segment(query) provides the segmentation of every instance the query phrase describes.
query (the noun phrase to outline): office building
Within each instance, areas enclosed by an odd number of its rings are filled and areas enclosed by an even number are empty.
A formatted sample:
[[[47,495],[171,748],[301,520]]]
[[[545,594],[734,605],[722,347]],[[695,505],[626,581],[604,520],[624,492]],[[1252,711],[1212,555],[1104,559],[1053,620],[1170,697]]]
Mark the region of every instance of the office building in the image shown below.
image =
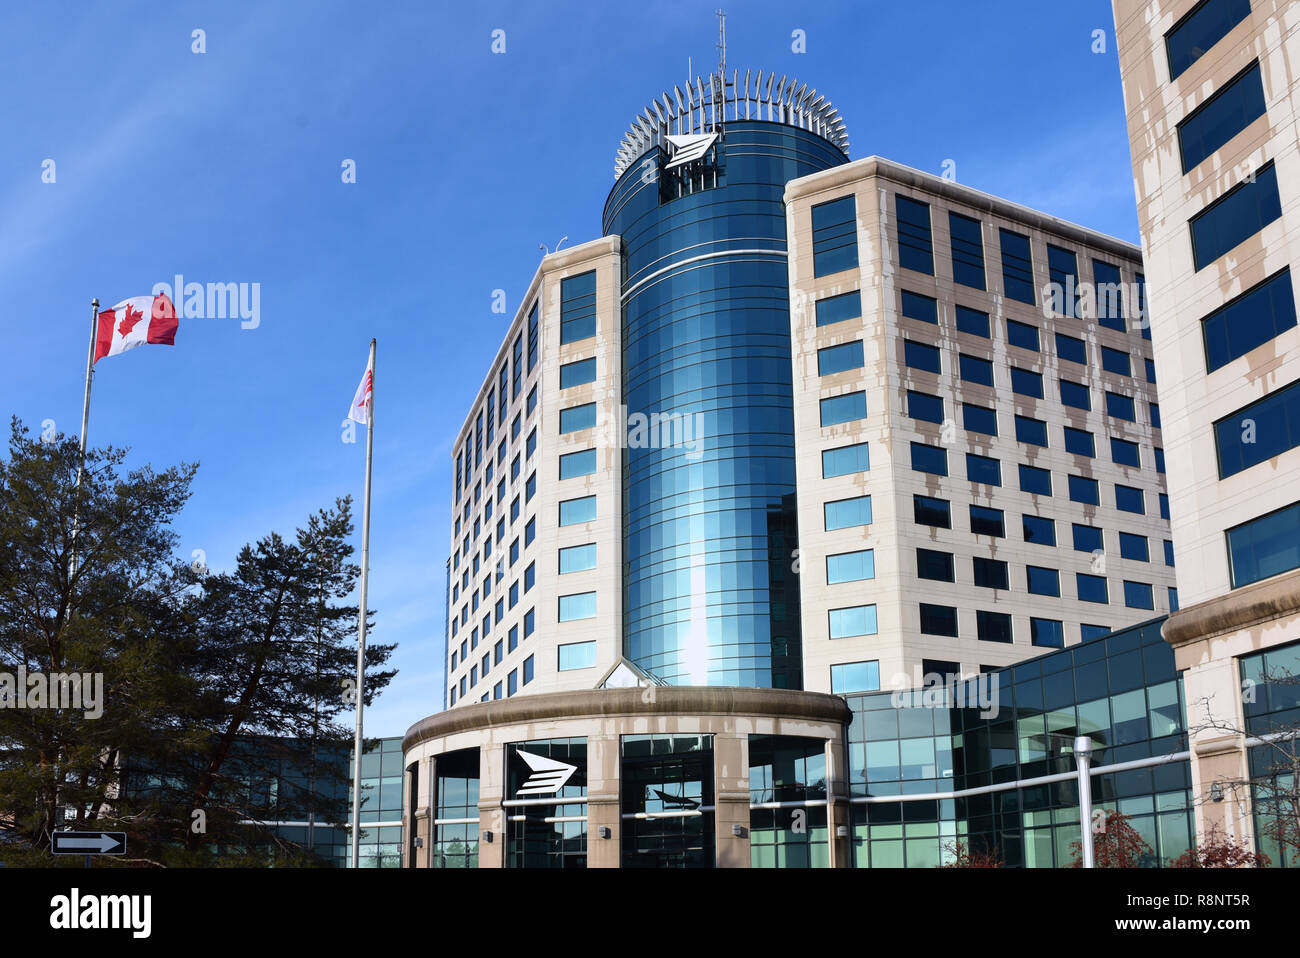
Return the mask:
[[[800,84],[737,70],[672,89],[635,118],[618,150],[600,238],[543,257],[453,446],[445,710],[414,725],[405,737],[407,862],[418,867],[865,865],[915,783],[857,738],[855,713],[893,705],[889,689],[917,690],[966,676],[975,690],[1030,679],[1005,667],[1053,651],[1104,658],[1113,632],[1176,609],[1162,439],[1139,249],[1113,238],[875,156],[850,163],[846,125],[825,97]],[[1010,863],[1044,864],[1042,843],[985,821],[984,798],[1009,788],[1003,746],[971,763],[971,809],[940,798],[924,827],[949,836],[968,818],[984,846],[1007,844]],[[1138,686],[1088,685],[1108,711],[1025,734],[1010,759],[1070,776],[1056,737],[1090,722],[1102,747],[1117,746],[1107,695],[1148,692]],[[880,849],[877,864],[930,863],[942,850],[919,851]],[[953,768],[921,761],[930,795],[951,792]],[[1042,807],[1068,824],[1068,793]],[[1167,667],[1153,708],[1170,710]],[[932,696],[910,714],[949,714]],[[1047,721],[1026,703],[1029,727]]]
[[[1297,725],[1299,698],[1279,677],[1300,675],[1300,347],[1293,269],[1300,269],[1300,180],[1294,63],[1300,58],[1300,23],[1295,5],[1281,0],[1115,0],[1114,11],[1163,410],[1173,534],[1182,607],[1163,627],[1186,679],[1199,833],[1217,829],[1281,858],[1267,806],[1278,785],[1278,753],[1260,737]]]

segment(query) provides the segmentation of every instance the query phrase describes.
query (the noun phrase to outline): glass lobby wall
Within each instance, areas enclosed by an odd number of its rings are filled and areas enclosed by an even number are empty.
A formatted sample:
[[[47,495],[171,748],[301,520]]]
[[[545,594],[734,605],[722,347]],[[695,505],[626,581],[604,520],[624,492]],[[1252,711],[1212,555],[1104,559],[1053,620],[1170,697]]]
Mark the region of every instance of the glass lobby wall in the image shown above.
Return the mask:
[[[430,863],[433,868],[478,868],[480,760],[479,749],[472,748],[438,755],[435,760],[435,813]]]
[[[751,868],[792,868],[829,867],[825,742],[820,739],[802,737],[750,735],[748,740],[750,792],[750,832]]]
[[[506,802],[507,828],[506,868],[584,868],[587,864],[587,741],[585,736],[511,743],[505,749],[507,796]],[[540,767],[542,776],[554,776],[554,781],[564,782],[555,791],[538,777],[540,771],[519,754],[526,753]],[[566,776],[565,766],[573,768]]]
[[[713,748],[712,735],[624,735],[620,740],[621,865],[625,868],[709,868],[715,865]]]
[[[1297,740],[1288,740],[1250,747],[1248,756],[1253,814],[1257,848],[1267,854],[1273,867],[1300,867],[1300,823],[1296,822],[1293,802],[1296,792]],[[1265,736],[1273,733],[1293,731],[1300,727],[1300,641],[1240,657],[1245,732],[1252,736]]]

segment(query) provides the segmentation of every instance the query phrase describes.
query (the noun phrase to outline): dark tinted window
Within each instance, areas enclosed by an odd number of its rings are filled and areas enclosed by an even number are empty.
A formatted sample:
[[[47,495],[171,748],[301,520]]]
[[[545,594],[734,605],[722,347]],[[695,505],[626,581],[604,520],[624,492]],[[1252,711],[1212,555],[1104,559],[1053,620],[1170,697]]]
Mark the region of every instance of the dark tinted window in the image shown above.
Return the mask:
[[[1000,462],[996,459],[982,456],[971,453],[966,453],[967,477],[970,481],[995,486],[1001,486]]]
[[[1066,450],[1073,454],[1088,457],[1095,457],[1095,445],[1092,433],[1067,426],[1064,430],[1064,442]]]
[[[1031,515],[1022,515],[1023,540],[1029,543],[1052,546],[1056,545],[1055,529],[1053,520],[1043,517]]]
[[[981,225],[979,221],[954,212],[949,212],[953,274],[955,283],[981,290],[985,290],[985,274]]]
[[[979,640],[1004,643],[1009,643],[1013,642],[1012,629],[1012,620],[1010,614],[977,610],[976,614],[977,624],[977,635]]]
[[[940,397],[909,390],[907,394],[908,408],[908,413],[912,418],[933,423],[943,423],[943,401]]]
[[[1033,326],[1013,320],[1007,320],[1007,337],[1009,345],[1036,352],[1040,350],[1038,329]]]
[[[988,386],[994,386],[992,363],[987,360],[965,354],[959,354],[959,367],[961,380],[977,383]]]
[[[1202,321],[1208,371],[1212,372],[1295,326],[1297,322],[1294,294],[1289,269],[1284,270],[1233,299]]]
[[[1099,488],[1097,480],[1080,476],[1068,475],[1069,497],[1071,501],[1089,505],[1099,505]]]
[[[857,266],[856,215],[855,199],[852,195],[812,207],[814,276],[822,276]]]
[[[1091,410],[1090,392],[1087,386],[1079,384],[1066,380],[1059,380],[1061,402],[1065,405],[1086,410]]]
[[[955,607],[943,606],[920,603],[920,631],[924,634],[954,637],[958,636],[957,611]]]
[[[1004,537],[1004,515],[1002,510],[970,504],[969,510],[971,533],[996,537]]]
[[[1010,371],[1013,391],[1015,393],[1036,398],[1043,398],[1042,378],[1040,374],[1027,370],[1012,367]]]
[[[916,524],[947,528],[951,528],[950,511],[950,505],[948,501],[926,496],[914,495],[914,520]]]
[[[1106,391],[1106,411],[1109,416],[1131,422],[1135,421],[1134,400],[1130,397]]]
[[[565,364],[560,367],[560,387],[564,389],[592,382],[596,380],[596,358],[587,359]]]
[[[1019,484],[1021,491],[1028,492],[1032,494],[1049,496],[1052,494],[1051,475],[1050,470],[1021,464],[1017,467],[1019,471]]]
[[[1006,561],[979,557],[974,557],[973,562],[973,574],[974,584],[979,587],[1005,590],[1009,588],[1009,568]]]
[[[1108,602],[1107,580],[1103,577],[1082,573],[1076,573],[1076,587],[1079,600],[1084,601],[1104,604]]]
[[[1095,285],[1096,313],[1100,325],[1122,332],[1126,331],[1123,309],[1123,293],[1120,272],[1116,266],[1102,261],[1093,260],[1093,270]]]
[[[1118,510],[1145,515],[1143,490],[1137,488],[1116,484],[1116,506]]]
[[[914,442],[911,445],[911,468],[915,471],[944,476],[948,476],[947,454],[945,449]]]
[[[818,373],[823,376],[863,367],[864,363],[863,344],[861,340],[855,340],[848,343],[818,349]]]
[[[1218,454],[1220,478],[1225,478],[1300,445],[1300,380],[1237,411],[1215,424],[1215,435]]]
[[[1189,221],[1196,269],[1200,270],[1257,233],[1264,227],[1281,216],[1281,207],[1275,166],[1271,162],[1256,173],[1253,183],[1247,179]]]
[[[1101,350],[1102,366],[1105,371],[1125,376],[1131,376],[1131,362],[1129,353],[1103,346]]]
[[[1178,125],[1178,135],[1184,173],[1188,172],[1228,142],[1265,112],[1265,102],[1259,66],[1257,62],[1217,92]]]
[[[1034,566],[1026,566],[1027,591],[1032,594],[1059,597],[1060,593],[1058,572],[1054,569]]]
[[[902,316],[930,323],[937,324],[937,301],[933,298],[905,290],[900,290],[900,301]]]
[[[949,553],[919,548],[915,551],[917,555],[918,578],[925,579],[950,582],[954,582],[953,555]]]
[[[1086,344],[1081,340],[1061,333],[1055,333],[1055,339],[1057,352],[1061,359],[1083,365],[1087,364]]]
[[[1175,79],[1213,47],[1250,13],[1250,0],[1206,0],[1186,15],[1169,31],[1165,38],[1171,80]]]
[[[990,338],[989,317],[987,313],[959,305],[955,309],[957,327],[959,331],[985,338]]]
[[[896,194],[896,211],[900,266],[927,274],[933,274],[932,236],[930,222],[930,208],[927,204]]]
[[[937,347],[911,340],[904,340],[904,353],[905,363],[908,367],[920,369],[935,373],[940,373],[941,369],[940,351]]]
[[[561,319],[560,340],[561,344],[578,341],[595,336],[596,330],[596,275],[594,270],[578,276],[566,278],[561,281]]]
[[[997,436],[997,417],[994,409],[983,407],[968,403],[963,403],[963,425],[967,430],[986,435]]]
[[[1110,441],[1112,461],[1124,465],[1140,469],[1140,456],[1138,444],[1127,440],[1111,437]]]
[[[1300,503],[1296,503],[1228,530],[1226,534],[1230,558],[1232,586],[1236,588],[1300,567]]]
[[[1007,298],[1033,305],[1035,301],[1029,237],[1005,229],[999,229],[1004,289]]]
[[[1073,549],[1090,553],[1103,550],[1103,534],[1101,529],[1076,523],[1072,527]]]
[[[1073,252],[1048,244],[1047,249],[1048,255],[1049,281],[1052,285],[1052,306],[1055,312],[1065,316],[1077,317],[1078,313],[1077,309],[1079,290],[1077,272],[1077,258]]]
[[[818,327],[825,326],[855,318],[859,318],[861,314],[861,300],[859,290],[816,301],[815,305],[816,323]]]
[[[1048,444],[1046,423],[1033,418],[1017,415],[1015,419],[1016,437],[1018,441],[1028,444],[1046,447]]]

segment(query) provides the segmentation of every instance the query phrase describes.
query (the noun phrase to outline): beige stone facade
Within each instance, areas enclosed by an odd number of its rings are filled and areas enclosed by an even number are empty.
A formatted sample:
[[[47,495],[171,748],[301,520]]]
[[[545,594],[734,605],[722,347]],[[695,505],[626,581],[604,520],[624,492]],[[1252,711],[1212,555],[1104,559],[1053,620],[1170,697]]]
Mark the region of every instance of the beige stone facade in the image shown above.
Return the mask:
[[[915,686],[924,659],[958,662],[964,675],[1042,653],[1031,641],[1031,617],[1063,622],[1065,644],[1079,642],[1083,624],[1120,628],[1168,611],[1174,573],[1163,552],[1170,531],[1159,506],[1166,479],[1155,464],[1162,432],[1151,420],[1156,387],[1144,375],[1152,345],[1141,334],[1132,295],[1122,297],[1127,333],[1043,308],[1049,243],[1075,253],[1080,285],[1092,283],[1094,259],[1116,266],[1129,292],[1142,268],[1138,250],[1127,243],[884,159],[872,157],[791,182],[786,190],[797,456],[805,688],[830,691],[832,665],[878,660],[881,688]],[[814,276],[812,208],[847,195],[856,198],[857,267]],[[929,206],[933,252],[933,275],[900,267],[895,195],[914,199]],[[948,211],[980,222],[986,291],[954,283]],[[1004,295],[999,229],[1029,237],[1035,303],[1020,302]],[[828,611],[862,603],[877,607],[878,635],[829,639]],[[874,580],[828,585],[826,556],[864,548],[874,549]],[[870,494],[872,519],[868,527],[825,531],[824,502]],[[858,390],[866,392],[866,420],[822,428],[818,417],[821,399]],[[870,471],[823,479],[822,451],[864,441],[869,444]],[[856,339],[864,341],[865,368],[819,376],[818,349]],[[817,301],[861,289],[862,318],[817,327]],[[920,603],[957,607],[957,637],[923,634]],[[952,554],[955,582],[919,580],[917,548]],[[913,521],[914,494],[950,502],[951,528],[938,528]],[[913,470],[910,456],[913,442],[947,450],[947,477]],[[1005,514],[1005,536],[998,538],[971,532],[969,506],[1000,508]],[[975,556],[1007,562],[1007,589],[977,587],[972,574]],[[944,422],[938,425],[909,417],[908,390],[942,397]],[[1012,643],[979,639],[978,610],[1012,615]],[[902,314],[899,297],[904,290],[938,301],[938,326]],[[963,425],[962,402],[997,410],[997,436],[967,431]],[[972,482],[967,477],[967,452],[1000,461],[1001,487]],[[1059,598],[1028,593],[1025,568],[1032,565],[1058,571]],[[1082,602],[1076,597],[1076,571],[1106,577],[1109,603]],[[939,374],[906,365],[907,340],[940,348]],[[990,315],[990,338],[958,330],[954,313],[959,304]],[[1026,542],[1021,526],[1025,514],[1053,520],[1056,546]],[[1042,448],[1018,441],[1014,419],[1019,414],[1047,423],[1048,445]],[[1018,464],[1051,471],[1051,496],[1020,491]],[[1075,523],[1102,529],[1103,555],[1074,550],[1072,528]],[[1074,503],[1067,488],[1070,474],[1098,481],[1100,505]],[[1096,458],[1074,455],[1062,446],[1066,426],[1093,433]],[[1057,331],[1086,343],[1087,366],[1062,361],[1053,338]],[[1093,407],[1087,411],[1063,404],[1059,391],[1061,378],[1087,386]],[[1117,483],[1143,490],[1145,514],[1118,511],[1115,496]],[[961,377],[962,355],[992,363],[992,387]],[[1146,537],[1150,561],[1120,558],[1120,531]],[[1008,344],[1008,319],[1038,330],[1039,351]],[[1137,421],[1128,422],[1106,415],[1105,392],[1132,398]],[[1043,398],[1013,393],[1012,368],[1040,375]],[[1138,444],[1139,469],[1111,461],[1110,437]],[[1153,609],[1125,606],[1124,581],[1151,586]],[[1102,346],[1129,356],[1132,376],[1102,370]]]
[[[1297,67],[1300,63],[1300,7],[1285,0],[1251,0],[1249,13],[1219,39],[1198,45],[1206,49],[1180,73],[1172,66],[1166,39],[1206,9],[1193,0],[1114,0],[1114,14],[1151,308],[1157,372],[1160,379],[1174,537],[1183,610],[1169,619],[1164,632],[1184,672],[1200,835],[1217,825],[1239,839],[1251,837],[1252,825],[1246,791],[1230,786],[1248,779],[1240,656],[1300,640],[1300,570],[1234,588],[1226,531],[1300,500],[1300,447],[1220,479],[1215,423],[1300,378],[1300,329],[1294,326],[1211,371],[1201,323],[1225,304],[1300,260],[1300,146],[1297,135]],[[1248,184],[1271,163],[1275,172],[1282,214],[1198,270],[1190,223],[1219,199]],[[1266,110],[1185,172],[1180,147],[1179,124],[1257,62]],[[1206,798],[1215,784],[1227,787],[1227,802]]]
[[[456,441],[452,460],[475,453],[479,420],[492,396],[497,423],[481,461],[463,469],[462,484],[451,519],[450,614],[447,677],[449,707],[518,694],[592,687],[621,653],[621,446],[608,440],[621,403],[620,240],[608,237],[544,256]],[[564,279],[595,271],[596,335],[561,344],[561,297]],[[558,558],[560,548],[596,543],[596,568],[559,575]],[[595,617],[559,623],[560,596],[596,592]],[[561,480],[558,472],[561,455],[595,449],[595,473]],[[594,659],[588,667],[560,672],[558,666],[559,647],[594,641]],[[592,496],[596,499],[595,519],[560,527],[560,502]],[[593,357],[596,361],[595,381],[560,389],[561,366]],[[595,402],[596,427],[560,433],[561,411]],[[537,360],[529,365],[529,317],[537,309]],[[506,368],[510,398],[502,418],[499,393],[502,368]],[[521,342],[520,389],[513,389],[515,342]],[[487,598],[474,607],[473,596],[487,583]],[[534,430],[536,447],[530,455],[526,449]],[[521,424],[518,436],[511,434],[516,416]],[[527,398],[536,390],[536,402],[530,411]],[[492,516],[483,519],[489,501]],[[510,560],[516,542],[519,556]]]

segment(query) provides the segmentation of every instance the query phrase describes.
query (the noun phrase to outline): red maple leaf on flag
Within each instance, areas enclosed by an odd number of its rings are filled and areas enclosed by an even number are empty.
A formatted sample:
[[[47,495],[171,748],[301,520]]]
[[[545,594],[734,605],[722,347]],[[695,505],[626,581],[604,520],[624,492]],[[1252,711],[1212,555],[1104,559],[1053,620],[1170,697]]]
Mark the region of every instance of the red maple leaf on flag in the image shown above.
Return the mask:
[[[134,326],[143,319],[143,313],[139,310],[133,308],[130,304],[126,304],[124,316],[118,327],[118,332],[123,337],[130,333]]]

